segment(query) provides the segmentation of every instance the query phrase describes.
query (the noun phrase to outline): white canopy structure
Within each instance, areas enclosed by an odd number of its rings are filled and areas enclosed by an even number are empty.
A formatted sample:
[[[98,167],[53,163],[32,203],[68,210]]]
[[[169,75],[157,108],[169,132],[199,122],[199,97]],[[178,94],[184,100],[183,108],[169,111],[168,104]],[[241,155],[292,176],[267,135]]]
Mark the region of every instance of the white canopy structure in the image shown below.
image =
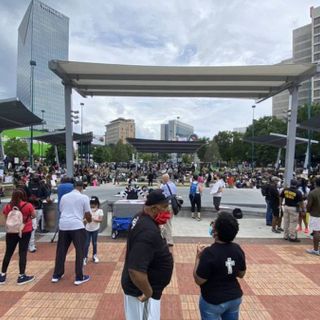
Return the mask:
[[[66,127],[67,133],[66,137],[67,155],[67,168],[68,174],[72,175],[72,143],[71,108],[71,92],[73,87],[82,97],[93,96],[112,96],[177,97],[201,97],[254,99],[260,102],[278,93],[288,89],[292,94],[290,122],[288,124],[288,135],[286,159],[287,182],[292,177],[294,162],[296,123],[298,102],[297,97],[298,87],[300,83],[314,76],[318,72],[316,64],[286,64],[251,66],[228,66],[208,67],[204,66],[194,67],[121,65],[52,60],[49,64],[49,68],[62,79],[65,87],[65,99]]]

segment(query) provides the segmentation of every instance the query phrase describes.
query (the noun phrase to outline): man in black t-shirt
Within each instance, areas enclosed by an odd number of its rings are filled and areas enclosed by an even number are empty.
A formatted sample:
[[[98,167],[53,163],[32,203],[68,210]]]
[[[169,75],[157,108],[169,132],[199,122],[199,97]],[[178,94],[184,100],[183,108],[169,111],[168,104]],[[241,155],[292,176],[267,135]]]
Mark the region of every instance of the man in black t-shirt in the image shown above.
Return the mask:
[[[305,211],[304,209],[303,198],[302,193],[298,189],[298,182],[292,179],[290,183],[290,187],[283,190],[280,195],[281,199],[281,205],[284,198],[284,239],[293,242],[301,242],[297,237],[297,232],[296,228],[298,223],[299,216],[299,212]]]
[[[200,286],[201,292],[199,305],[202,319],[238,319],[240,307],[243,293],[236,277],[243,278],[245,274],[246,268],[245,254],[239,245],[232,242],[240,229],[237,221],[230,213],[222,212],[215,221],[213,237],[215,241],[210,247],[204,248],[198,247],[197,253],[193,274],[196,284]]]
[[[161,236],[159,225],[165,224],[171,215],[168,208],[168,200],[160,189],[151,192],[147,197],[143,213],[134,218],[129,233],[127,243],[127,248],[124,267],[122,274],[121,284],[125,295],[125,315],[127,320],[160,320],[160,300],[163,290],[170,282],[173,269],[173,257],[169,250],[166,242]]]

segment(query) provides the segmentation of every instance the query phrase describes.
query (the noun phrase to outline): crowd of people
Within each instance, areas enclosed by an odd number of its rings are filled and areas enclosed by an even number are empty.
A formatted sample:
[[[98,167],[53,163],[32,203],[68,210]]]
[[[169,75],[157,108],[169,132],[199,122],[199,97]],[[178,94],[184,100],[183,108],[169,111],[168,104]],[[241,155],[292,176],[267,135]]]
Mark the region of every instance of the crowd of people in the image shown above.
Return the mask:
[[[191,218],[201,221],[201,197],[205,188],[209,186],[213,207],[217,213],[217,219],[210,223],[209,232],[213,239],[213,245],[206,247],[199,246],[195,255],[195,263],[193,273],[194,282],[200,287],[199,309],[202,319],[238,319],[243,294],[237,279],[245,276],[246,268],[245,254],[239,245],[233,242],[239,230],[238,216],[234,213],[222,212],[220,206],[224,188],[260,188],[266,202],[266,223],[274,233],[282,233],[285,240],[292,242],[300,242],[298,235],[302,231],[313,236],[313,249],[307,249],[307,253],[319,256],[320,224],[320,178],[298,174],[290,182],[290,186],[284,188],[282,173],[271,170],[257,170],[253,172],[243,172],[232,170],[213,170],[204,166],[198,169],[194,166],[189,168],[168,163],[157,163],[133,168],[113,164],[81,168],[76,166],[74,179],[67,178],[64,171],[56,167],[39,166],[34,169],[19,167],[13,172],[15,186],[10,201],[3,209],[3,213],[6,217],[6,248],[2,262],[0,277],[0,284],[6,284],[7,272],[14,251],[19,245],[19,272],[16,284],[21,285],[34,281],[34,276],[26,273],[28,251],[36,253],[35,231],[46,232],[43,215],[43,201],[51,202],[51,192],[57,192],[59,213],[58,238],[52,283],[59,283],[63,278],[65,271],[65,261],[71,242],[74,246],[76,255],[74,285],[81,285],[90,280],[90,276],[84,273],[84,267],[89,261],[89,247],[92,242],[92,261],[98,264],[98,234],[103,217],[99,199],[94,196],[90,198],[82,192],[86,186],[107,183],[117,184],[123,181],[126,186],[122,195],[128,199],[145,198],[144,211],[134,217],[129,228],[124,266],[122,272],[121,284],[124,294],[124,304],[126,319],[160,319],[161,315],[160,309],[162,292],[171,280],[174,263],[172,253],[174,242],[172,235],[172,220],[176,213],[173,207],[173,203],[177,197],[177,184],[188,184],[191,210]],[[160,189],[153,189],[155,181],[160,184]],[[17,221],[20,213],[22,220]],[[138,186],[142,182],[146,187]]]

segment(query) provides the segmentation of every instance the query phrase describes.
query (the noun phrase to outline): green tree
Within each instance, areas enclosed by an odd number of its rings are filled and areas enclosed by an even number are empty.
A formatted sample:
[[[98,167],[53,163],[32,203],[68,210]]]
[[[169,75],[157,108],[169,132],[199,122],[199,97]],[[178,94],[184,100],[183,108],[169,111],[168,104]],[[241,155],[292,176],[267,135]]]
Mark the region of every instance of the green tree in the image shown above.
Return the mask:
[[[254,136],[265,136],[271,133],[275,133],[286,134],[287,130],[287,125],[285,121],[276,118],[274,117],[266,116],[254,121]],[[274,163],[277,156],[278,148],[270,146],[255,144],[254,147],[254,160],[257,166],[265,166]],[[248,137],[250,139],[253,135],[253,125],[250,125],[247,129],[245,135],[244,133],[244,138]],[[246,159],[243,159],[251,162],[251,152],[250,146],[247,152]]]
[[[99,146],[94,149],[92,154],[93,156],[93,161],[100,164],[106,162],[110,162],[111,160],[111,156],[109,148],[108,148],[105,146]]]
[[[203,137],[198,140],[199,142],[203,142],[204,144],[198,149],[197,154],[200,160],[201,161],[203,162],[204,161],[204,157],[208,148],[208,146],[210,139],[206,137]]]
[[[219,152],[222,159],[223,160],[228,162],[232,160],[232,153],[233,155],[232,148],[233,136],[233,132],[229,131],[221,131],[216,135],[215,135],[213,139],[217,145],[218,147]]]
[[[115,162],[125,162],[130,160],[130,150],[128,146],[124,144],[123,144],[121,140],[119,140],[117,144],[114,146],[112,156],[112,160]]]
[[[221,158],[218,145],[217,144],[214,140],[213,140],[209,142],[209,143],[206,147],[206,151],[204,155],[203,162],[208,162],[215,163],[222,159]]]
[[[28,145],[25,141],[16,139],[17,138],[11,138],[5,143],[4,147],[4,151],[7,156],[11,158],[18,157],[19,159],[23,159],[28,158],[29,153],[28,149]]]
[[[55,162],[56,161],[55,150],[54,145],[50,145],[46,150],[45,155],[45,161],[47,164],[51,164]],[[66,162],[66,150],[65,145],[59,145],[57,146],[59,159],[60,164],[65,164]]]

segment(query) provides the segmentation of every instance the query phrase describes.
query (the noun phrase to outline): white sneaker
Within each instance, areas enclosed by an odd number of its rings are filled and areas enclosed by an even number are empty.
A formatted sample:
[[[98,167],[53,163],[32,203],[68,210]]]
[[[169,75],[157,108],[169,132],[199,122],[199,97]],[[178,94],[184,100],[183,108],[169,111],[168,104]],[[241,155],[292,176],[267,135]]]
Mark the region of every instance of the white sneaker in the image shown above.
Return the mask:
[[[87,264],[87,258],[84,258],[83,261],[83,265],[86,266]]]
[[[98,263],[99,261],[98,257],[96,256],[98,255],[94,255],[93,257],[93,261],[94,263]]]

